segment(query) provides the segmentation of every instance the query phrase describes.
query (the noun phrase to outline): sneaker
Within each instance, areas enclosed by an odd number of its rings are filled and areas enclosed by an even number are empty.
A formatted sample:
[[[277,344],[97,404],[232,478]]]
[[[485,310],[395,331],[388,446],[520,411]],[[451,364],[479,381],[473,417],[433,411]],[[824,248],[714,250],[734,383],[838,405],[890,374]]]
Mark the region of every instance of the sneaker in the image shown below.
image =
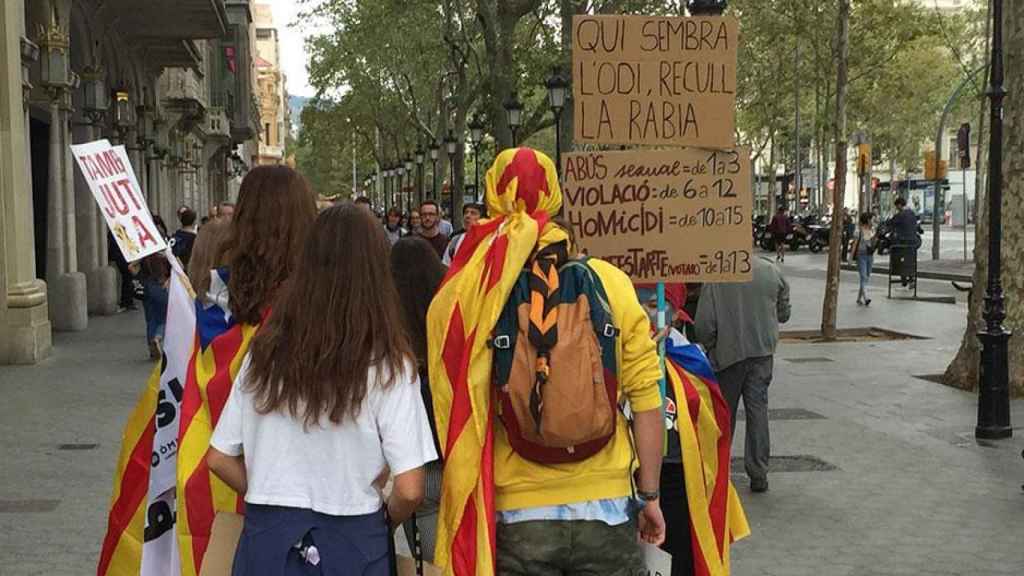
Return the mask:
[[[865,306],[870,306],[871,302],[871,300],[870,299],[866,299],[864,303]]]
[[[755,478],[750,480],[750,488],[752,493],[764,493],[768,491],[769,487],[767,478]]]

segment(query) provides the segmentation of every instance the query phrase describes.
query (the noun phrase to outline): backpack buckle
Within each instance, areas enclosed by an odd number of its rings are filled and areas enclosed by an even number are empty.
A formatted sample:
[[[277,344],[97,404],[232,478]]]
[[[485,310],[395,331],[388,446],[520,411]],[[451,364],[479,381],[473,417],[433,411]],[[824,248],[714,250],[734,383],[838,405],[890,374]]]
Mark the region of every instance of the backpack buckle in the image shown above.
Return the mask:
[[[493,348],[503,350],[507,350],[511,348],[511,341],[510,336],[506,335],[501,335],[493,338],[491,342]]]
[[[620,330],[616,328],[610,323],[606,323],[603,332],[603,336],[607,338],[616,338],[620,334]]]

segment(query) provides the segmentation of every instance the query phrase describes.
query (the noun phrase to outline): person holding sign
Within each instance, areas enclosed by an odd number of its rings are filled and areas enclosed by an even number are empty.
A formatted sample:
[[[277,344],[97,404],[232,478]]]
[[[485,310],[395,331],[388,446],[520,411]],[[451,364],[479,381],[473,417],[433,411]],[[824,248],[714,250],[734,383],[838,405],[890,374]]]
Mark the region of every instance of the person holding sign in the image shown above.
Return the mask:
[[[446,464],[439,516],[435,564],[460,574],[491,574],[537,576],[578,574],[633,575],[644,572],[639,540],[658,546],[666,537],[658,487],[662,456],[662,428],[659,360],[645,313],[626,274],[603,260],[578,258],[565,230],[550,221],[562,205],[562,195],[554,164],[545,154],[525,147],[501,151],[486,176],[486,205],[492,218],[480,221],[467,234],[428,313],[429,369],[440,443]],[[633,413],[632,436],[618,403],[629,400]]]

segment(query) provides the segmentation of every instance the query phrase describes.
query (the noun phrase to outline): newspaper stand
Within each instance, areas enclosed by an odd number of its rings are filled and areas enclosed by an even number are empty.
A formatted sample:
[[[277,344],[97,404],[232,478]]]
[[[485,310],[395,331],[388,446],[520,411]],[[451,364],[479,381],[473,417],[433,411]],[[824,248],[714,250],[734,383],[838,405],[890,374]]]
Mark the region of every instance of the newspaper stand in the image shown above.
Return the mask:
[[[903,284],[905,280],[913,286],[913,299],[918,299],[917,288],[918,265],[917,254],[918,246],[911,244],[894,244],[891,249],[888,282],[888,298],[892,299],[892,284]]]

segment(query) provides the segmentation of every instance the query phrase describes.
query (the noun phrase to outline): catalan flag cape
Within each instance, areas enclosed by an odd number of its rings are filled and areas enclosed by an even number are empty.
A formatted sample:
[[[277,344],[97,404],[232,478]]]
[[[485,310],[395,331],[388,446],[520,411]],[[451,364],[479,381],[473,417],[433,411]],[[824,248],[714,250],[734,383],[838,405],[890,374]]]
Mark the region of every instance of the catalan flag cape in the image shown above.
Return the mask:
[[[195,319],[192,290],[184,271],[168,248],[165,255],[172,268],[168,291],[168,309],[164,342],[164,354],[149,377],[146,387],[124,430],[121,451],[116,470],[107,532],[103,541],[97,571],[97,576],[178,576],[179,558],[174,528],[175,475],[180,401],[182,397],[182,386],[192,348],[191,341],[195,328]]]
[[[445,459],[434,562],[448,575],[492,575],[495,570],[495,514],[493,464],[493,428],[495,415],[491,383],[492,354],[487,342],[517,278],[534,251],[567,239],[565,232],[548,222],[551,215],[558,213],[562,200],[554,163],[542,153],[526,148],[504,150],[496,159],[486,178],[486,200],[491,219],[483,220],[468,231],[428,312],[428,344],[429,370],[439,439]]]
[[[666,372],[678,406],[677,426],[682,456],[682,465],[690,515],[695,575],[700,576],[727,576],[730,572],[729,549],[731,543],[750,535],[750,529],[736,491],[730,480],[731,417],[729,407],[722,396],[714,373],[706,357],[697,345],[689,344],[677,346],[669,344],[666,349]]]
[[[215,271],[210,295],[218,295],[213,304],[196,302],[196,326],[192,353],[186,378],[181,408],[177,478],[177,532],[180,551],[182,576],[198,576],[208,545],[214,518],[218,511],[242,512],[242,498],[208,470],[205,459],[213,430],[227,401],[235,377],[258,326],[238,323],[230,314],[227,305],[227,269]]]

